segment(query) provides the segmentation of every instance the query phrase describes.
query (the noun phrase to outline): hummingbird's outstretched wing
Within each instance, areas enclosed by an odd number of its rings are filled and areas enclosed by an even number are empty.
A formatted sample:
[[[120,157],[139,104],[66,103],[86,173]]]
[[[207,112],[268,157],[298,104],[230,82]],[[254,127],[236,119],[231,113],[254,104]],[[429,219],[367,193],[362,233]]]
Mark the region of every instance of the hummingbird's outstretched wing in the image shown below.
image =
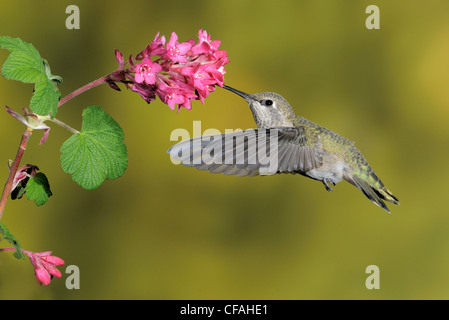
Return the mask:
[[[308,142],[301,127],[281,127],[266,129],[252,129],[230,133],[205,136],[198,137],[180,142],[173,146],[167,151],[173,160],[200,170],[207,170],[212,173],[222,173],[228,175],[246,176],[267,175],[278,173],[304,173],[322,165],[322,151]]]

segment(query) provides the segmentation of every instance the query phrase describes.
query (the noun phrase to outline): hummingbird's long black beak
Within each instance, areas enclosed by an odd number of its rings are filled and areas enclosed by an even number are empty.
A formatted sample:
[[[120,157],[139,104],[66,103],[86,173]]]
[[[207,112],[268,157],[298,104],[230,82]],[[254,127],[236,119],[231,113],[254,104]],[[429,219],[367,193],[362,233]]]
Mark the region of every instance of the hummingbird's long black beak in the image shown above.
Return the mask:
[[[248,94],[233,88],[225,85],[223,85],[223,88],[228,90],[242,97],[246,100],[247,100],[247,101],[251,99],[250,95]]]

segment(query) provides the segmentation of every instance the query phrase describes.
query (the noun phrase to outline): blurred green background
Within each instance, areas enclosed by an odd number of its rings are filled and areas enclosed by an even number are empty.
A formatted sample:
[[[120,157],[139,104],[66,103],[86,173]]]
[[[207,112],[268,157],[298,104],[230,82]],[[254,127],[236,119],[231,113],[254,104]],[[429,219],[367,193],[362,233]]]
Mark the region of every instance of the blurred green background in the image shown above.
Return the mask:
[[[78,265],[81,275],[80,290],[66,290],[66,273],[47,287],[37,285],[30,262],[17,260],[9,253],[0,253],[0,299],[449,299],[449,213],[447,207],[449,139],[449,1],[412,1],[353,0],[249,1],[2,1],[0,13],[0,34],[18,37],[33,44],[49,62],[53,73],[63,77],[62,96],[117,68],[113,49],[120,49],[126,56],[137,53],[160,32],[168,37],[174,30],[182,41],[197,39],[198,29],[205,28],[227,50],[231,63],[227,65],[226,84],[247,92],[275,91],[286,97],[297,113],[354,141],[380,177],[401,201],[401,206],[390,205],[391,215],[374,205],[346,181],[338,185],[328,194],[321,183],[297,175],[245,178],[212,174],[172,164],[166,151],[173,143],[169,137],[174,129],[185,128],[192,134],[193,121],[202,120],[202,131],[212,127],[220,130],[255,127],[250,111],[243,99],[219,88],[203,104],[194,101],[192,111],[174,112],[158,100],[148,105],[132,91],[115,92],[106,86],[96,88],[65,104],[57,117],[79,129],[82,110],[89,105],[98,104],[122,125],[129,154],[129,166],[124,176],[92,191],[84,190],[62,171],[59,161],[59,149],[70,133],[54,125],[46,145],[38,146],[42,132],[34,133],[23,161],[37,165],[47,174],[54,194],[46,206],[38,208],[31,201],[9,201],[2,221],[29,251],[51,250],[69,265]],[[0,114],[0,184],[8,178],[7,160],[15,156],[23,126],[2,110]],[[32,86],[0,78],[0,103],[17,110],[29,104]],[[81,30],[67,30],[65,7],[71,4],[80,6]],[[372,3],[380,7],[380,31],[365,28],[366,7]],[[365,288],[366,266],[374,264],[380,267],[380,291]],[[1,64],[9,52],[0,50]]]

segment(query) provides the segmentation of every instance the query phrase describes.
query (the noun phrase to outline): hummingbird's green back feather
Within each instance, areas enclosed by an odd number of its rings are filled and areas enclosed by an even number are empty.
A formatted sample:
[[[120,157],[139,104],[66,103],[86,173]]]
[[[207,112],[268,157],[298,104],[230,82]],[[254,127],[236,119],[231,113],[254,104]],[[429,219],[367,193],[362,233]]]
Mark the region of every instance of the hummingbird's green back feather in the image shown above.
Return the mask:
[[[361,190],[367,198],[390,213],[388,208],[382,200],[384,200],[399,205],[399,201],[384,185],[375,173],[362,154],[355,146],[353,141],[349,140],[334,132],[310,121],[302,117],[298,116],[297,123],[305,128],[307,140],[310,145],[319,145],[325,153],[334,155],[342,159],[352,169],[343,176],[346,180]]]

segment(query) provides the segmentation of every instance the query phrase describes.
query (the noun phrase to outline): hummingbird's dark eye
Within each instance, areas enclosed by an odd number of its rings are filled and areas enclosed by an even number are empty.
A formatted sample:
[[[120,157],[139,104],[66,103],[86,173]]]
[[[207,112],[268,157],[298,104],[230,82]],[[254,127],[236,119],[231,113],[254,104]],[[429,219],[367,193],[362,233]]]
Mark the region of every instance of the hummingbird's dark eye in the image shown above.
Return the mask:
[[[271,106],[273,105],[273,101],[271,100],[264,100],[263,99],[262,104],[266,106]]]

